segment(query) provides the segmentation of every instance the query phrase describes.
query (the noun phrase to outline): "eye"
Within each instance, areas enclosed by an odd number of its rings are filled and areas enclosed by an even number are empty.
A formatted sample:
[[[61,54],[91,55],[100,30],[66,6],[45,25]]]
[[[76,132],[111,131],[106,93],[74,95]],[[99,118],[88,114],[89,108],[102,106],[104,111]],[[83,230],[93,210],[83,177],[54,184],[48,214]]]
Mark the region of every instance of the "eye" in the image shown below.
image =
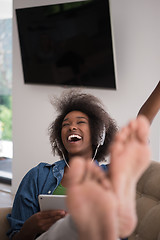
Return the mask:
[[[86,123],[85,121],[78,121],[77,124],[81,124]]]
[[[62,128],[66,126],[69,126],[69,123],[63,123],[62,126]]]

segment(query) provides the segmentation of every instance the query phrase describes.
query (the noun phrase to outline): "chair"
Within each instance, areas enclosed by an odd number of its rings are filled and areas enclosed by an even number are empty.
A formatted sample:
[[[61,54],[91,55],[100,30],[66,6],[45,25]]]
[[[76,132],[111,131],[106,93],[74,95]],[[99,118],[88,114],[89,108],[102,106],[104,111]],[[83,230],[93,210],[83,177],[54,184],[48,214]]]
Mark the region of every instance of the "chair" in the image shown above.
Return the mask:
[[[149,168],[148,168],[140,179],[137,185],[137,207],[138,223],[134,232],[129,238],[129,240],[160,240],[160,163],[158,162],[152,161],[152,162]]]
[[[9,224],[6,217],[8,213],[11,213],[11,209],[13,208],[9,207],[7,208],[0,208],[0,240],[8,240],[8,236],[7,238],[6,233],[7,232],[9,228]]]
[[[129,240],[160,240],[160,163],[158,162],[152,161],[152,162],[149,168],[148,168],[140,179],[137,185],[137,207],[138,223],[135,230],[131,236],[130,235]],[[7,240],[6,233],[7,232],[9,228],[9,224],[6,218],[6,215],[11,212],[11,208],[0,208],[0,240]]]

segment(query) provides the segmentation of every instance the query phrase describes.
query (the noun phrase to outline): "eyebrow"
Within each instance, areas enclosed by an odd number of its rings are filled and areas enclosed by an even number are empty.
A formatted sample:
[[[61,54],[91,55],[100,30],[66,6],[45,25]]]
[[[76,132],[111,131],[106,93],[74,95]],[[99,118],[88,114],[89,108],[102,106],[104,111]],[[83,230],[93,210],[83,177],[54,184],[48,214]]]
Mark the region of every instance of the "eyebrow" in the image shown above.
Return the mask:
[[[78,119],[84,119],[88,121],[88,118],[79,116],[80,117],[75,117]],[[62,121],[65,122],[63,121],[68,121],[69,119],[70,118],[66,118]]]

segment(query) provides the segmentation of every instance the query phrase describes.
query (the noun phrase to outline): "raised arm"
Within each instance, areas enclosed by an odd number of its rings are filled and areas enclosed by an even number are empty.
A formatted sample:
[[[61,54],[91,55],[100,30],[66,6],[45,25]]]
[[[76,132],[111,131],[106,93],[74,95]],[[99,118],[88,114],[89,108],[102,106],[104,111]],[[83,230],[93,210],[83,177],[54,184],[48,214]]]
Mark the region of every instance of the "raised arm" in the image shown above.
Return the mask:
[[[138,113],[138,115],[142,115],[141,114],[146,116],[150,123],[151,124],[154,118],[160,109],[160,80],[157,85],[151,94],[145,102],[140,109]]]

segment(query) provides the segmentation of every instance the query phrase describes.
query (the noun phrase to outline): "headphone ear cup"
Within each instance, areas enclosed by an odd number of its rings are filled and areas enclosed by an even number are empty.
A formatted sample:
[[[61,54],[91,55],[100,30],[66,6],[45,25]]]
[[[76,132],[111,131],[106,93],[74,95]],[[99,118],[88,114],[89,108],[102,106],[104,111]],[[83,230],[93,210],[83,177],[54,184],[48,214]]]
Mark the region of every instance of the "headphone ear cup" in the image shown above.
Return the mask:
[[[104,144],[106,133],[106,129],[104,125],[102,132],[100,132],[99,138],[98,145],[102,146]]]
[[[106,130],[105,126],[103,126],[103,130],[101,131],[99,135],[98,140],[97,146],[94,154],[92,162],[95,158],[97,153],[97,152],[99,148],[100,145],[101,147],[104,143],[106,134]]]

